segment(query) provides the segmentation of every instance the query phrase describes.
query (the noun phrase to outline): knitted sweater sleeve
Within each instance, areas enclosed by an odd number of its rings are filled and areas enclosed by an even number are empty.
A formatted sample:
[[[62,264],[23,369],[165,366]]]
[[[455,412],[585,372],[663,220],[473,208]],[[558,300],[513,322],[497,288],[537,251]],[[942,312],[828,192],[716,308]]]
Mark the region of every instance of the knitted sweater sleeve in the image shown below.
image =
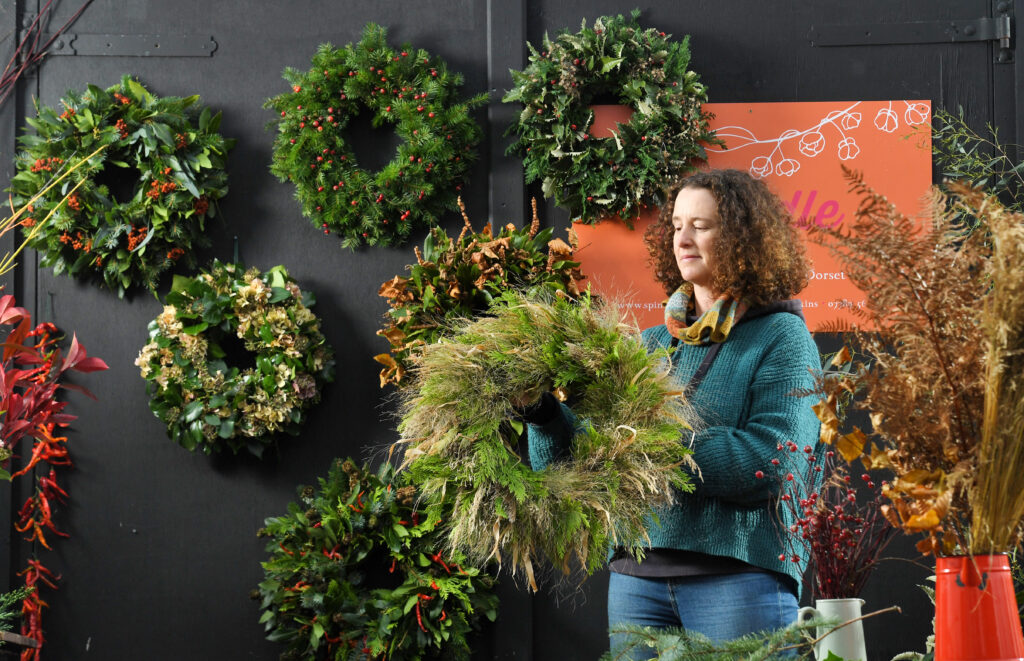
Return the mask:
[[[819,423],[812,409],[810,397],[796,397],[793,392],[799,389],[811,389],[814,385],[812,371],[820,364],[816,346],[804,328],[798,328],[798,332],[786,332],[787,324],[773,329],[776,335],[769,343],[747,392],[746,414],[739,426],[713,426],[703,429],[693,441],[694,458],[700,469],[700,478],[694,480],[696,493],[742,504],[752,504],[780,493],[787,474],[807,464],[790,453],[778,450],[779,445],[791,441],[797,444],[800,455],[807,446],[817,453]],[[780,459],[778,465],[772,464],[772,459]],[[801,327],[804,322],[794,319]]]
[[[577,424],[577,419],[574,413],[562,403],[558,403],[557,408],[549,419],[539,424],[531,423],[527,425],[527,434],[530,463],[533,470],[537,471],[542,470],[552,463],[568,457],[571,451],[571,444]]]

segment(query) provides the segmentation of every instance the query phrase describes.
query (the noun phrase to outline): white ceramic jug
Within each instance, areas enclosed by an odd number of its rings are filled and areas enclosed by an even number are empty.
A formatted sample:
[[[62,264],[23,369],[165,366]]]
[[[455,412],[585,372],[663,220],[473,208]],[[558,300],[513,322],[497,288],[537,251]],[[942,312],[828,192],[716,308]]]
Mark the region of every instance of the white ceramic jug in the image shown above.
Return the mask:
[[[814,650],[816,661],[824,661],[832,653],[847,661],[863,661],[867,659],[862,621],[857,621],[837,629],[817,643]],[[821,599],[815,601],[817,608],[805,607],[798,610],[798,622],[806,622],[814,618],[829,620],[837,620],[841,624],[860,617],[863,600],[856,598],[849,599]],[[818,638],[830,630],[826,627],[818,627],[817,633]]]

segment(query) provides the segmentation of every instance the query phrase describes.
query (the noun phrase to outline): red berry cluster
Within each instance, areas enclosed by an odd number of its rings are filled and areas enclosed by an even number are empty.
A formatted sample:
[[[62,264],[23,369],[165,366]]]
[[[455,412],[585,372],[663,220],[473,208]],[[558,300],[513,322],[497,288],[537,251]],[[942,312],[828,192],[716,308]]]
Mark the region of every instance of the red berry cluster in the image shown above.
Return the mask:
[[[51,157],[49,158],[44,158],[36,159],[30,169],[34,174],[43,171],[52,172],[55,166],[59,167],[65,161],[58,157]]]
[[[369,24],[360,43],[340,49],[322,46],[313,59],[313,68],[300,76],[289,77],[292,92],[268,100],[267,105],[276,111],[279,134],[271,169],[279,178],[296,184],[303,210],[326,234],[336,232],[348,248],[364,244],[387,245],[404,240],[413,224],[434,223],[444,210],[455,210],[457,191],[469,173],[467,162],[473,160],[473,148],[481,134],[467,110],[486,101],[483,95],[464,103],[452,103],[453,92],[460,82],[449,76],[443,66],[408,49],[395,51],[387,47],[384,29]],[[375,173],[360,169],[348,147],[345,132],[349,118],[363,109],[374,114],[374,123],[394,124],[396,132],[407,139],[390,165]],[[417,205],[410,210],[408,200],[414,198]]]
[[[816,598],[852,598],[857,596],[895,531],[882,514],[881,497],[871,476],[865,472],[859,478],[865,494],[859,497],[858,488],[845,465],[837,465],[834,451],[827,451],[822,462],[809,446],[804,446],[802,454],[806,462],[805,470],[787,473],[784,478],[783,491],[779,498],[779,508],[788,533],[787,540],[790,550],[779,555],[780,561],[800,562],[800,555],[792,550],[803,547],[809,554]],[[778,451],[793,455],[799,452],[798,444],[788,441],[777,446]],[[772,458],[772,466],[780,466],[780,459]],[[764,478],[764,471],[756,471],[756,478]]]

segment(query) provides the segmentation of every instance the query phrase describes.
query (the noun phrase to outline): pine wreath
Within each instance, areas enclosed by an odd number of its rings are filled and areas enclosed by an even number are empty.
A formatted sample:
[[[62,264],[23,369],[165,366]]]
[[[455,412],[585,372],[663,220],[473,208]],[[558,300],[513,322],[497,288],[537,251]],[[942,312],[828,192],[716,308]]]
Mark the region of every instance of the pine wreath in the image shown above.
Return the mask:
[[[362,245],[391,245],[403,242],[416,225],[434,225],[443,212],[456,209],[456,198],[469,173],[482,132],[468,112],[488,100],[485,93],[460,103],[456,97],[464,77],[449,71],[444,61],[404,44],[397,52],[387,45],[385,28],[371,23],[366,26],[360,43],[339,48],[323,43],[312,58],[312,68],[304,73],[288,67],[283,77],[292,84],[292,91],[269,99],[264,105],[279,113],[271,172],[283,181],[292,180],[304,214],[327,233],[334,229],[342,238],[343,246],[353,248]],[[350,119],[361,111],[371,112],[373,127],[391,123],[402,141],[393,160],[376,173],[361,169],[344,135]]]
[[[378,293],[389,300],[390,309],[386,315],[390,325],[376,332],[391,343],[391,353],[375,355],[375,360],[384,365],[380,375],[380,385],[401,385],[409,365],[409,354],[421,346],[436,342],[454,319],[471,317],[485,312],[495,299],[511,287],[535,293],[579,295],[577,281],[584,279],[572,254],[577,240],[570,230],[571,246],[560,239],[552,239],[553,229],[541,230],[534,200],[533,221],[529,227],[518,228],[509,223],[494,236],[489,223],[481,232],[475,232],[463,208],[464,228],[455,240],[441,228],[433,228],[427,236],[422,250],[415,248],[417,263],[409,266],[409,276],[396,276],[381,285]]]
[[[194,248],[207,245],[204,222],[215,215],[215,202],[227,193],[226,154],[234,142],[217,134],[221,115],[194,109],[199,97],[155,97],[139,83],[126,75],[119,84],[104,90],[90,84],[84,93],[69,91],[62,101],[63,111],[37,106],[37,117],[26,120],[37,132],[19,137],[20,151],[14,159],[17,171],[8,190],[14,194],[14,205],[28,204],[66,166],[107,145],[67,179],[31,204],[30,214],[22,224],[35,230],[28,235],[28,246],[41,252],[42,264],[77,277],[97,278],[120,295],[137,284],[154,291],[160,275],[181,261],[194,267]],[[81,185],[64,201],[65,194],[80,181]],[[43,227],[33,227],[51,212]]]
[[[664,190],[693,167],[693,161],[707,159],[703,143],[716,143],[701,104],[707,101],[706,91],[695,72],[689,71],[689,37],[673,43],[664,32],[639,27],[635,9],[628,21],[620,15],[595,19],[592,29],[584,21],[578,34],[560,33],[553,42],[545,35],[540,52],[529,43],[529,64],[524,71],[512,71],[514,86],[502,99],[506,102],[521,102],[525,106],[517,122],[508,129],[518,137],[507,151],[523,156],[527,183],[541,181],[543,193],[587,223],[617,214],[629,223],[645,206],[664,204]],[[591,135],[594,114],[590,107],[601,96],[610,96],[634,111],[628,124],[619,124],[615,137],[601,139]]]
[[[403,389],[403,417],[399,428],[406,448],[404,465],[433,512],[445,512],[450,545],[478,563],[495,556],[523,573],[536,590],[534,562],[543,557],[566,573],[574,561],[588,574],[606,565],[606,553],[615,545],[639,548],[644,540],[644,521],[651,507],[671,503],[674,489],[690,490],[690,479],[678,468],[691,454],[679,437],[689,415],[660,366],[666,354],[648,354],[636,328],[627,325],[613,306],[594,307],[587,295],[577,302],[557,298],[550,303],[531,300],[518,293],[508,293],[491,309],[491,315],[465,322],[446,338],[414,354],[414,387]],[[573,399],[572,409],[580,422],[568,457],[536,472],[521,461],[520,431],[512,404],[522,393],[551,390]]]
[[[445,553],[437,520],[415,510],[416,488],[407,484],[386,463],[376,474],[349,461],[336,460],[326,479],[320,478],[318,490],[310,486],[299,488],[300,503],[291,503],[285,516],[268,519],[259,536],[268,537],[269,560],[262,563],[266,576],[253,596],[260,599],[268,639],[289,645],[281,661],[306,660],[390,659],[394,661],[431,658],[469,659],[470,649],[466,639],[482,615],[495,620],[497,599],[490,591],[494,580],[468,564],[460,553]]]
[[[151,411],[167,425],[168,436],[190,451],[200,447],[207,454],[228,447],[236,453],[244,447],[259,457],[277,431],[297,435],[308,409],[319,400],[322,386],[333,379],[333,353],[320,331],[318,320],[309,309],[315,302],[311,293],[302,291],[281,265],[265,272],[215,261],[211,269],[192,278],[177,276],[162,313],[149,324],[149,338],[135,362],[149,386]],[[252,367],[240,368],[235,362],[254,362]],[[240,340],[243,346],[233,347]]]

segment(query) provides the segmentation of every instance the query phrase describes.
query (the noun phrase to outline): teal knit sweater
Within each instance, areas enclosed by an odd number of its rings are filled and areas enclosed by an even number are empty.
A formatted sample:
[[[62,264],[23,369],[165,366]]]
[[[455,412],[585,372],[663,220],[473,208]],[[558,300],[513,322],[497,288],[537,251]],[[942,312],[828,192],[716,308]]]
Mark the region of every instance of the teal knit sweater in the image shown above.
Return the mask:
[[[811,408],[812,399],[792,396],[793,390],[814,388],[813,372],[820,369],[819,353],[800,315],[776,313],[741,321],[732,330],[705,377],[690,399],[702,423],[691,444],[701,476],[693,475],[694,493],[677,495],[677,504],[657,511],[657,523],[649,518],[647,531],[653,548],[679,549],[732,558],[790,576],[800,587],[808,558],[800,543],[787,543],[788,527],[794,522],[786,507],[777,507],[776,497],[782,493],[787,473],[806,474],[808,465],[803,448],[810,445],[820,457],[818,441],[819,424]],[[528,424],[530,461],[537,471],[569,452],[576,420],[570,409],[562,405],[558,415],[543,425]],[[682,390],[696,371],[709,347],[680,344],[672,357],[671,376]],[[664,325],[648,328],[642,336],[650,349],[670,346],[672,338]],[[777,449],[788,440],[796,443],[801,450],[794,454]],[[680,442],[691,443],[690,432],[686,432]],[[781,460],[778,466],[771,464],[773,457]]]

